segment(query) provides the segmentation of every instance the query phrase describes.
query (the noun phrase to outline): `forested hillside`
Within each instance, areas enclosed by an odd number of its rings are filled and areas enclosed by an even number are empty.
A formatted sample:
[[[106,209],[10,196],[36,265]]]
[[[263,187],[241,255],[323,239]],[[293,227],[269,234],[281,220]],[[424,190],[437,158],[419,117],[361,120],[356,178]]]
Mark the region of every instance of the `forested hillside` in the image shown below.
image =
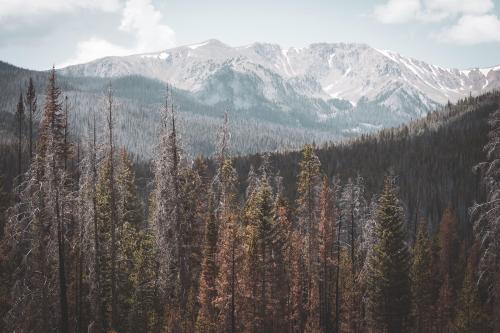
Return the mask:
[[[361,176],[364,180],[368,200],[379,192],[383,184],[384,175],[396,175],[400,188],[400,196],[405,205],[406,216],[410,225],[414,225],[422,218],[430,221],[436,227],[445,209],[449,206],[456,208],[462,226],[467,226],[469,220],[467,210],[474,202],[482,199],[478,175],[472,172],[473,167],[485,158],[485,153],[482,149],[488,139],[488,115],[499,107],[498,92],[461,100],[455,105],[450,104],[443,109],[429,114],[426,118],[395,128],[384,130],[372,135],[365,135],[350,141],[317,146],[316,151],[322,166],[322,170],[329,179],[338,178],[343,182]],[[300,152],[285,152],[270,155],[271,164],[284,180],[284,188],[287,197],[293,201],[296,197],[295,181],[298,175],[301,156]],[[261,159],[259,155],[236,158],[235,165],[243,185],[251,165],[258,167]]]
[[[8,116],[10,137],[2,143],[2,177],[8,191],[0,191],[1,225],[0,262],[0,330],[10,332],[410,332],[498,332],[500,328],[500,231],[499,178],[500,94],[496,92],[466,99],[410,124],[340,144],[320,146],[305,145],[301,151],[238,157],[230,156],[234,130],[229,113],[224,113],[212,144],[216,152],[214,158],[191,158],[179,133],[175,91],[168,87],[159,91],[158,141],[151,161],[134,160],[117,134],[120,99],[110,85],[101,92],[102,100],[82,121],[84,130],[75,136],[69,105],[62,96],[55,70],[48,74],[44,102],[37,101],[39,123],[29,119],[33,113],[35,85],[11,98],[18,104],[14,116]],[[36,123],[37,130],[26,131]]]
[[[307,113],[303,114],[297,111],[283,111],[264,105],[246,110],[234,109],[229,98],[227,102],[222,101],[216,105],[205,104],[199,101],[189,92],[173,87],[178,112],[179,133],[183,138],[184,152],[192,157],[202,154],[206,156],[211,155],[215,152],[216,131],[221,124],[222,115],[226,109],[231,113],[231,124],[233,131],[231,153],[236,154],[245,154],[286,149],[297,149],[311,140],[322,142],[355,136],[362,132],[373,131],[377,126],[359,126],[355,114],[347,116],[341,123],[315,123],[309,119]],[[132,153],[146,159],[150,159],[153,153],[152,148],[156,145],[158,137],[156,126],[160,120],[159,110],[163,104],[164,82],[137,75],[132,75],[108,79],[93,77],[74,77],[61,75],[59,79],[60,87],[64,97],[68,97],[70,123],[74,134],[78,136],[83,136],[87,128],[86,122],[93,110],[97,111],[103,108],[104,102],[103,92],[110,82],[113,86],[116,109],[116,136],[120,144]],[[20,89],[25,90],[30,77],[32,77],[39,105],[43,105],[46,96],[45,83],[48,77],[48,72],[31,71],[15,67],[0,61],[0,117],[4,118],[14,113]],[[302,105],[304,112],[308,110],[309,105]],[[354,133],[348,130],[355,128]]]

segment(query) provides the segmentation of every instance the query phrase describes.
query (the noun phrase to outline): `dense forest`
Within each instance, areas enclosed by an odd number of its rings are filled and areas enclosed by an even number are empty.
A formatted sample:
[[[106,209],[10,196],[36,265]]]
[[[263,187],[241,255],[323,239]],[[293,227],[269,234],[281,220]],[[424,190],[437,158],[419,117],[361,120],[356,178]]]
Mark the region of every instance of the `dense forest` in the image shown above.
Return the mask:
[[[47,78],[44,104],[39,105],[33,79],[16,99],[15,114],[2,114],[2,122],[9,134],[1,141],[0,236],[0,332],[236,332],[500,332],[500,93],[494,92],[460,101],[409,124],[345,142],[316,147],[312,142],[299,151],[236,157],[231,155],[231,119],[226,112],[213,144],[217,153],[211,158],[189,158],[178,132],[178,115],[172,89],[167,86],[158,118],[158,141],[151,161],[133,157],[116,135],[118,108],[112,86],[108,85],[99,109],[87,113],[82,132],[72,133],[71,105],[61,93],[54,69]]]

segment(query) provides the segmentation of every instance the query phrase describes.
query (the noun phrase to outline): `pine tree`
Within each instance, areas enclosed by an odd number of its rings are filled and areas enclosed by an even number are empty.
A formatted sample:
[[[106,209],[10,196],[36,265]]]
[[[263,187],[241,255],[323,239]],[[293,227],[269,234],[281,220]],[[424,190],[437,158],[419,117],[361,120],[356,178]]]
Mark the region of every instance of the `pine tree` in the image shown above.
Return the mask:
[[[115,171],[115,147],[113,130],[114,128],[114,120],[113,116],[114,108],[114,99],[111,84],[109,84],[106,98],[108,141],[107,172],[104,174],[109,178],[107,182],[109,195],[110,223],[111,244],[109,244],[111,271],[110,281],[111,285],[111,307],[110,320],[111,328],[115,328],[118,327],[118,307],[117,278],[117,247],[118,249],[117,235],[119,224],[117,213],[117,195],[115,187],[116,186]]]
[[[364,187],[362,177],[358,176],[354,182],[350,178],[344,187],[339,201],[341,224],[342,228],[339,231],[343,237],[346,248],[345,250],[349,252],[349,260],[345,263],[344,272],[344,294],[342,298],[344,311],[343,312],[343,323],[349,332],[358,332],[361,322],[360,318],[361,310],[361,288],[359,279],[361,262],[361,251],[360,247],[361,235],[361,226],[365,223],[366,215],[366,203],[364,197]]]
[[[16,114],[18,130],[17,137],[18,141],[17,146],[18,144],[18,168],[17,173],[18,177],[21,177],[23,170],[22,160],[23,150],[23,141],[24,131],[23,127],[25,120],[24,104],[22,91],[20,93],[19,100],[17,105]]]
[[[481,305],[478,292],[473,266],[469,263],[460,293],[456,311],[455,326],[455,331],[458,333],[483,332],[488,332],[489,328],[488,326],[489,322],[484,310]]]
[[[242,297],[241,290],[242,268],[242,232],[237,220],[236,193],[236,188],[237,176],[230,160],[226,160],[222,165],[221,174],[221,205],[219,213],[220,225],[219,239],[217,255],[219,269],[216,281],[217,298],[215,302],[218,313],[218,319],[217,332],[229,332],[233,333],[240,330],[241,320],[241,301]]]
[[[99,168],[99,176],[96,188],[96,201],[97,229],[97,236],[99,247],[97,258],[99,270],[98,292],[99,306],[97,307],[101,312],[98,317],[103,321],[98,325],[106,331],[113,328],[112,317],[113,278],[112,269],[112,247],[113,245],[112,232],[113,225],[112,220],[112,204],[110,188],[110,169],[111,159],[107,156]]]
[[[289,216],[289,210],[287,204],[279,190],[274,205],[273,229],[272,234],[273,234],[272,247],[274,262],[274,272],[271,278],[271,284],[275,302],[273,311],[271,315],[273,319],[273,331],[278,332],[289,331],[293,331],[293,311],[294,307],[292,303],[292,269],[294,265],[294,261],[297,259],[295,254],[297,249],[293,246],[294,238],[294,230]]]
[[[69,328],[67,288],[66,255],[67,251],[66,238],[66,222],[71,205],[71,197],[67,187],[67,176],[64,169],[64,158],[65,144],[63,138],[65,127],[64,117],[59,101],[60,91],[56,84],[54,68],[49,77],[43,115],[40,125],[39,150],[28,171],[24,181],[18,188],[18,203],[11,211],[7,231],[12,258],[23,258],[15,271],[13,281],[17,281],[12,293],[12,307],[6,320],[9,330],[16,331],[31,330],[36,327],[45,332],[55,331],[68,332]]]
[[[212,212],[212,202],[210,199],[208,220],[206,224],[205,236],[203,254],[203,260],[199,286],[199,294],[198,299],[200,306],[196,324],[196,331],[202,333],[212,333],[216,332],[217,320],[217,314],[214,302],[217,294],[216,285],[216,278],[218,274],[218,268],[216,259],[218,236],[218,224],[216,218]]]
[[[120,223],[124,225],[127,224],[137,229],[144,227],[142,224],[143,218],[142,209],[142,205],[138,195],[137,187],[135,181],[135,174],[133,166],[130,160],[130,157],[126,150],[122,149],[120,153],[120,160],[117,178],[118,195],[119,199],[118,211],[120,216]]]
[[[333,330],[334,302],[334,268],[335,262],[334,243],[336,236],[336,220],[338,213],[335,208],[334,195],[327,179],[324,177],[320,200],[320,214],[319,237],[320,264],[319,275],[319,291],[320,321],[323,332],[329,332]]]
[[[208,201],[206,217],[206,223],[202,267],[200,277],[198,300],[200,304],[196,325],[196,332],[216,332],[220,324],[219,319],[219,308],[216,303],[218,295],[218,283],[220,268],[220,261],[218,255],[220,244],[220,227],[222,223],[221,218],[225,209],[227,209],[227,201],[228,193],[234,200],[233,194],[234,188],[229,189],[229,193],[223,191],[224,169],[228,156],[230,135],[227,112],[225,112],[223,125],[219,130],[216,157],[216,173],[210,185],[210,188],[207,193]]]
[[[431,328],[430,324],[433,301],[433,294],[432,263],[431,246],[428,237],[426,223],[421,222],[419,228],[415,245],[413,251],[411,271],[413,309],[413,313],[415,332],[420,333],[429,332]]]
[[[120,162],[118,165],[117,183],[118,205],[117,209],[120,223],[118,230],[117,251],[117,291],[118,296],[117,304],[119,319],[116,329],[119,331],[126,331],[129,317],[132,316],[132,311],[133,303],[142,301],[134,290],[141,287],[137,282],[140,278],[135,275],[136,270],[142,269],[146,271],[152,267],[143,266],[144,256],[144,251],[141,247],[141,241],[146,241],[144,233],[141,232],[142,216],[142,209],[135,183],[135,174],[130,160],[126,151],[122,150],[120,154]],[[135,315],[143,320],[142,327],[146,319],[137,314]]]
[[[256,189],[252,191],[246,205],[244,213],[244,218],[246,222],[246,234],[247,260],[246,267],[247,271],[246,275],[246,296],[249,309],[245,314],[250,315],[250,320],[247,320],[247,330],[253,332],[268,332],[272,331],[273,325],[273,319],[271,315],[275,310],[275,300],[272,293],[273,289],[272,280],[274,273],[275,266],[272,249],[273,233],[273,205],[272,190],[268,182],[265,174],[262,174]]]
[[[500,152],[500,111],[497,110],[490,114],[489,120],[490,130],[488,134],[488,142],[483,149],[486,153],[487,161],[479,164],[475,169],[480,172],[482,180],[486,193],[486,198],[485,202],[474,205],[471,209],[471,215],[475,222],[474,229],[476,236],[480,241],[482,254],[480,263],[481,279],[488,288],[489,292],[489,299],[492,309],[492,314],[495,332],[500,330],[500,221],[497,216],[500,216],[500,174],[499,170]]]
[[[28,108],[28,123],[29,153],[30,161],[33,157],[34,151],[34,136],[33,129],[34,125],[35,117],[37,113],[37,101],[36,94],[32,78],[29,78],[28,89],[26,95],[26,104]]]
[[[128,332],[156,332],[157,323],[160,319],[156,317],[158,312],[155,308],[157,302],[155,292],[156,271],[157,259],[156,261],[157,254],[155,250],[154,237],[149,230],[140,230],[135,236],[137,240],[134,248],[133,263],[130,280],[133,286],[128,319]]]
[[[199,172],[205,173],[205,166],[199,162],[196,168],[182,168],[180,178],[180,188],[182,195],[181,205],[183,248],[185,252],[186,271],[185,276],[186,280],[183,284],[187,293],[185,309],[183,318],[184,324],[184,331],[193,332],[195,324],[198,307],[196,299],[198,295],[198,285],[200,276],[202,256],[202,247],[199,240],[203,238],[203,232],[207,215],[206,190],[206,186]]]
[[[98,154],[97,131],[96,115],[94,111],[89,121],[88,132],[86,138],[85,151],[84,158],[80,161],[79,170],[80,175],[78,197],[80,232],[80,240],[77,245],[80,252],[79,261],[80,273],[79,282],[81,294],[79,296],[78,308],[83,317],[83,288],[87,289],[89,303],[88,306],[88,319],[90,323],[80,316],[78,322],[78,332],[82,331],[84,327],[88,326],[93,330],[98,332],[105,330],[102,326],[103,320],[102,316],[103,312],[101,300],[101,279],[100,262],[101,252],[98,215],[97,196],[98,168]]]
[[[183,244],[183,228],[180,208],[181,202],[180,183],[180,151],[177,135],[173,102],[169,105],[172,98],[167,89],[167,95],[165,105],[162,111],[162,119],[159,145],[157,155],[154,162],[154,208],[151,213],[159,255],[159,284],[163,299],[167,302],[166,326],[169,331],[180,331],[180,320],[182,316],[181,311],[184,311],[186,302],[186,261]]]
[[[406,327],[410,310],[411,300],[409,278],[409,255],[405,239],[403,220],[403,213],[396,194],[396,190],[393,179],[389,177],[385,180],[384,190],[379,200],[376,218],[375,230],[377,241],[370,258],[369,287],[369,308],[373,326],[385,332],[391,333],[402,332]]]
[[[307,296],[307,309],[306,316],[316,314],[310,309],[314,306],[315,298],[317,297],[316,292],[313,288],[317,287],[318,273],[319,251],[317,239],[318,239],[319,195],[321,185],[320,168],[320,162],[314,151],[312,146],[306,145],[302,151],[302,159],[299,165],[300,169],[297,182],[297,190],[298,194],[297,203],[297,208],[299,228],[304,237],[304,244],[306,268],[303,294]]]

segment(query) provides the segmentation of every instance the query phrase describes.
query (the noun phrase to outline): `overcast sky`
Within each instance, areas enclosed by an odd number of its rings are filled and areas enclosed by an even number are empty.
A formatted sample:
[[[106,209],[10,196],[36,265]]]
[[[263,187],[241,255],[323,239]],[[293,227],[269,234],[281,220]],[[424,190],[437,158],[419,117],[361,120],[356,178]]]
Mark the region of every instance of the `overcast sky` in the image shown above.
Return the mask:
[[[295,46],[300,47],[316,42],[363,42],[377,48],[388,49],[441,66],[462,68],[477,67],[488,67],[500,64],[500,0],[268,0],[163,0],[0,0],[0,59],[19,66],[35,69],[47,69],[54,64],[58,67],[87,61],[109,55],[122,55],[163,50],[174,46],[195,43],[214,38],[233,46],[243,45],[257,41],[277,43],[285,47]]]

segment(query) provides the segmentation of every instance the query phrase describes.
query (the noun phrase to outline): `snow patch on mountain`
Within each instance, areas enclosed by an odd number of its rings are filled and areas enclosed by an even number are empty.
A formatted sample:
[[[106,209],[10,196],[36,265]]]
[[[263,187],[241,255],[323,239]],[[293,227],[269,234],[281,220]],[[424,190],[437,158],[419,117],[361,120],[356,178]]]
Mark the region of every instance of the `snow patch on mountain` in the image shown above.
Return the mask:
[[[345,43],[319,43],[300,48],[282,48],[279,44],[255,43],[238,47],[231,47],[217,40],[209,40],[201,43],[178,47],[154,53],[98,59],[89,63],[62,68],[61,72],[66,75],[81,76],[116,77],[130,75],[140,75],[170,83],[180,89],[193,93],[201,100],[212,105],[230,100],[236,107],[244,109],[260,108],[264,105],[272,105],[286,113],[292,110],[315,114],[318,120],[323,121],[338,111],[329,101],[349,101],[351,107],[356,108],[360,105],[378,106],[390,110],[397,116],[406,117],[422,116],[437,105],[500,87],[500,66],[481,69],[458,70],[432,65],[416,59],[404,56],[392,51],[373,48],[365,44]]]

